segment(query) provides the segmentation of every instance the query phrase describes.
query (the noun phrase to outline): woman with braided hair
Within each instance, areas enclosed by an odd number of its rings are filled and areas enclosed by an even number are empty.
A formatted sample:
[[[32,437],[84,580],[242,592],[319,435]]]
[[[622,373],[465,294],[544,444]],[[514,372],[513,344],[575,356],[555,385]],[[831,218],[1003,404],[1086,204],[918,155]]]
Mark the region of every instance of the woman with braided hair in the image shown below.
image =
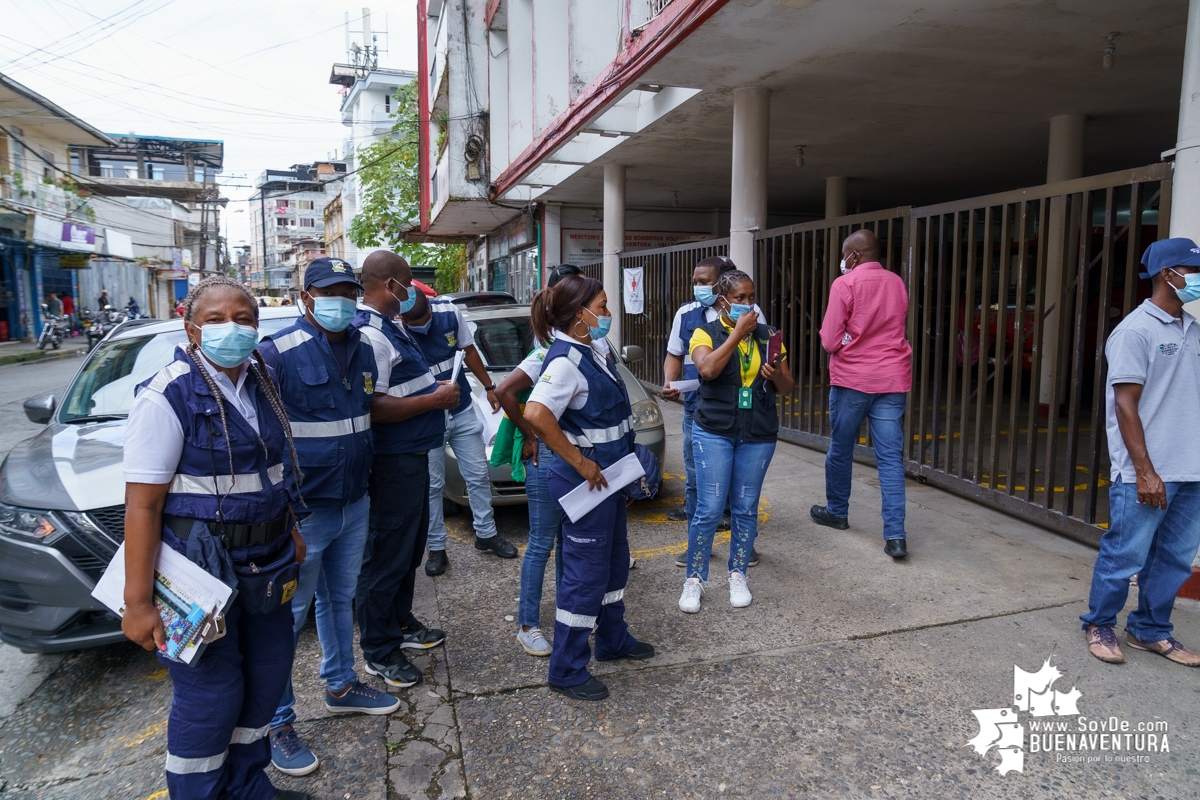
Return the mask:
[[[284,406],[257,352],[258,305],[248,291],[234,280],[215,276],[193,287],[183,307],[188,343],[177,348],[174,361],[140,386],[129,415],[124,461],[126,492],[124,634],[146,649],[156,651],[172,679],[174,695],[169,717],[166,767],[168,791],[175,800],[227,797],[239,800],[300,800],[309,794],[274,788],[263,769],[272,760],[266,731],[291,671],[294,649],[291,602],[305,549],[290,506],[294,494],[299,499],[300,477],[289,466],[298,463]],[[164,627],[153,600],[154,568],[160,546],[169,546],[239,591],[225,615],[225,635],[215,641],[190,665],[167,657]]]

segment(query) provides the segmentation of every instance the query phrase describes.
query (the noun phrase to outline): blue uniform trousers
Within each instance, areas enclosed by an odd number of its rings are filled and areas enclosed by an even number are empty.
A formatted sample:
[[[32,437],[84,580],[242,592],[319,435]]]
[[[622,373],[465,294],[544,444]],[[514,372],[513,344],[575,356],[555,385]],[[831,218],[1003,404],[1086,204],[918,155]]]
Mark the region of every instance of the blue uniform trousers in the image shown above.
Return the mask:
[[[231,798],[238,800],[269,800],[277,791],[263,770],[271,761],[267,728],[291,674],[294,652],[291,601],[263,615],[246,614],[238,599],[226,615],[227,635],[210,644],[193,667],[160,656],[172,679],[174,694],[168,725],[167,787],[172,800]]]
[[[637,644],[624,620],[625,605],[623,598],[629,571],[629,547],[627,533],[625,497],[618,491],[574,524],[565,513],[562,517],[562,542],[563,570],[557,593],[557,604],[553,646],[549,667],[549,684],[567,688],[585,683],[592,677],[586,668],[592,654],[588,639],[595,626],[596,658],[601,661],[618,658],[631,651]],[[575,487],[551,471],[548,480],[549,492],[557,501]]]

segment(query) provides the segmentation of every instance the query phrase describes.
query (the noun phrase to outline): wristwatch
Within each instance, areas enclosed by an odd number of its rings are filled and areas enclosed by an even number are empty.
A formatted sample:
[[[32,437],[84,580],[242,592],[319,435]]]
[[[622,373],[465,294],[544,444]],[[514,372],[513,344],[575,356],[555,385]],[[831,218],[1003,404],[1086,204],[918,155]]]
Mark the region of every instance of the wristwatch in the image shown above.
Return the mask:
[[[485,391],[485,393],[495,391],[496,387],[494,383],[486,387],[484,387]]]

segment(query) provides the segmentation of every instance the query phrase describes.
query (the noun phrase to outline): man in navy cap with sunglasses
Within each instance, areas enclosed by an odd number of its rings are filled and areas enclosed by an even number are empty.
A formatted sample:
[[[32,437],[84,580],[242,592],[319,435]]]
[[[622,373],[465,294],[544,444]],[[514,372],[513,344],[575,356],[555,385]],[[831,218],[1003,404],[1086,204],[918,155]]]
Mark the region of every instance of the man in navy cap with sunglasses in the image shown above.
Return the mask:
[[[1190,575],[1200,541],[1200,449],[1187,442],[1200,390],[1200,326],[1183,305],[1200,299],[1200,247],[1190,239],[1174,238],[1153,243],[1143,255],[1141,277],[1151,279],[1152,296],[1129,314],[1114,330],[1107,341],[1107,435],[1111,462],[1110,527],[1102,536],[1100,552],[1095,563],[1087,613],[1081,617],[1092,656],[1111,664],[1125,661],[1114,630],[1126,601],[1131,577],[1138,576],[1138,605],[1126,618],[1126,643],[1133,649],[1152,652],[1184,666],[1200,667],[1200,656],[1173,638],[1170,619],[1176,594]]]

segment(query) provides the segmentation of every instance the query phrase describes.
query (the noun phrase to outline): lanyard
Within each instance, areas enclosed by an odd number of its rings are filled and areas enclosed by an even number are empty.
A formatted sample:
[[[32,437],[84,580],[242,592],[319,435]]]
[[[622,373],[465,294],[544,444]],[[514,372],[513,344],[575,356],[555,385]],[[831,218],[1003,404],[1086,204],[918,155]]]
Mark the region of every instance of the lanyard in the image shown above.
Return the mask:
[[[741,375],[744,379],[746,375],[750,372],[753,361],[754,349],[754,345],[752,339],[738,342],[738,354],[741,365]],[[745,350],[742,349],[745,345]]]

